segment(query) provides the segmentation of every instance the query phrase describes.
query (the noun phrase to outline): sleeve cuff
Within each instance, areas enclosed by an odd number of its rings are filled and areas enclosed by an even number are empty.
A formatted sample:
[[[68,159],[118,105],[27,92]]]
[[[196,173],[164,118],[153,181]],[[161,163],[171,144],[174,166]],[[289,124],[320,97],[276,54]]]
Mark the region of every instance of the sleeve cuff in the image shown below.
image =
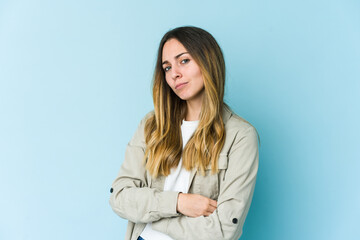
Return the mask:
[[[158,206],[159,208],[158,210],[166,215],[167,215],[170,217],[174,216],[178,216],[181,214],[177,212],[177,204],[178,196],[180,192],[170,191],[165,191],[161,193],[161,197],[160,197]]]

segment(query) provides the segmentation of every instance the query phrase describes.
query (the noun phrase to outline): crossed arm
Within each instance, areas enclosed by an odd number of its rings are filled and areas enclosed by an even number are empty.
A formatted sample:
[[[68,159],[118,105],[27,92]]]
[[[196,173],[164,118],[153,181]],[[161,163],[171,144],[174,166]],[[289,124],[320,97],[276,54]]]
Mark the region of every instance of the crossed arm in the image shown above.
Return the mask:
[[[162,191],[147,187],[146,172],[142,163],[144,152],[144,146],[141,127],[137,131],[127,147],[124,160],[119,173],[112,186],[113,192],[110,198],[110,204],[115,212],[121,217],[133,222],[152,223],[152,229],[165,233],[175,239],[238,239],[242,232],[242,227],[249,209],[254,189],[258,165],[258,144],[256,130],[250,127],[237,135],[228,156],[228,167],[226,171],[225,180],[220,183],[220,190],[217,202],[197,194],[183,194],[178,192]]]

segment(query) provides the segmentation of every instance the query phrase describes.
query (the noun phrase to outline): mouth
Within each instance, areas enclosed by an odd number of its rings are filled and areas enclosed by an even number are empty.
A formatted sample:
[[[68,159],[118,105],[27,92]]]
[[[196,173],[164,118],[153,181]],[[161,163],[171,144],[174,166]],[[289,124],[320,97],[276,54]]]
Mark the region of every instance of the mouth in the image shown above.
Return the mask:
[[[175,86],[175,89],[180,89],[181,88],[187,84],[187,82],[183,83],[180,83]]]

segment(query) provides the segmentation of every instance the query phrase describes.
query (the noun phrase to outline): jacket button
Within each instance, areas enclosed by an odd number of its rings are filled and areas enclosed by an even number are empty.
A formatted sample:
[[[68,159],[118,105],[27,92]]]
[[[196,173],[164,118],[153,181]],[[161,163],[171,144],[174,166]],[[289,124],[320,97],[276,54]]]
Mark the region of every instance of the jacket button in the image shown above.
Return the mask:
[[[110,191],[111,194],[113,192],[113,188],[111,188]]]
[[[233,218],[232,221],[234,224],[237,224],[238,220],[237,218]]]

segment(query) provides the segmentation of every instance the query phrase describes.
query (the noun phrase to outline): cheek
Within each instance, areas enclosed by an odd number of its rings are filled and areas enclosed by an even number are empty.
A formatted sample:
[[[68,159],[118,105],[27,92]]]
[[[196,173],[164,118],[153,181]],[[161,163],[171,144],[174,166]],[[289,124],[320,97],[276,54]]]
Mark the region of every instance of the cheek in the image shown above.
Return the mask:
[[[172,86],[170,80],[168,79],[169,78],[165,76],[165,78],[167,85],[171,87],[172,89]]]
[[[201,72],[199,72],[196,77],[197,81],[197,85],[202,86],[204,86],[203,74],[202,76]]]
[[[193,72],[193,76],[197,79],[197,82],[202,82],[203,84],[203,76],[201,71],[200,68],[198,68]]]

